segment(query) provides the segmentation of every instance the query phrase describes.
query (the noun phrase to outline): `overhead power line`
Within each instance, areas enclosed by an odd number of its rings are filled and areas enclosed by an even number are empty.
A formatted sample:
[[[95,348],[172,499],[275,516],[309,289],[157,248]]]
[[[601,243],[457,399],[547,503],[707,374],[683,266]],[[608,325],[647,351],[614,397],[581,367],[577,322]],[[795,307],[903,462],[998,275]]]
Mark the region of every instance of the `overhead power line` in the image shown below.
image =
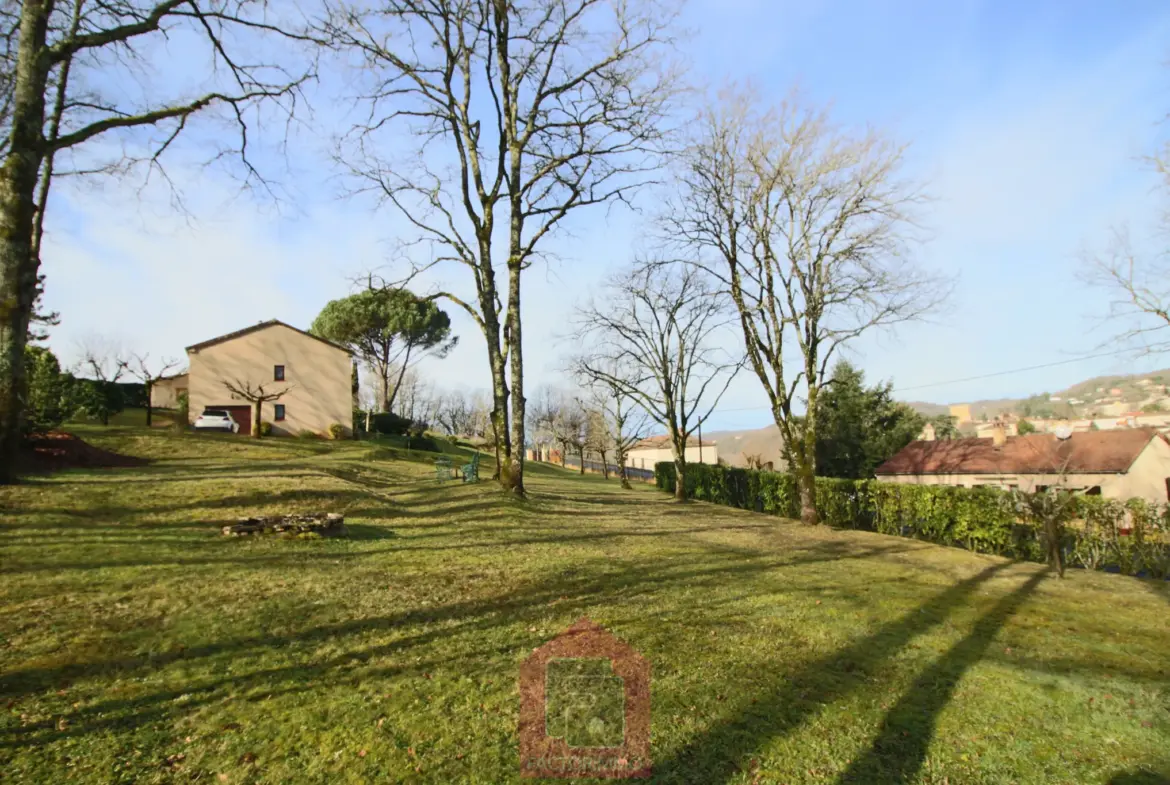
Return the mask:
[[[1124,349],[1107,352],[1080,356],[1063,360],[966,377],[906,387],[895,388],[892,392],[899,393],[997,377],[1054,367],[1094,359],[1116,356],[1127,353]],[[719,409],[718,413],[745,411],[765,411],[771,408],[767,406],[754,406],[723,409]]]
[[[1114,351],[1089,355],[1084,355],[1069,359],[1008,370],[949,380],[905,387],[895,389],[894,391],[899,393],[909,391],[953,384],[1002,376],[1059,366],[1094,359],[1115,356],[1125,353],[1125,351]]]

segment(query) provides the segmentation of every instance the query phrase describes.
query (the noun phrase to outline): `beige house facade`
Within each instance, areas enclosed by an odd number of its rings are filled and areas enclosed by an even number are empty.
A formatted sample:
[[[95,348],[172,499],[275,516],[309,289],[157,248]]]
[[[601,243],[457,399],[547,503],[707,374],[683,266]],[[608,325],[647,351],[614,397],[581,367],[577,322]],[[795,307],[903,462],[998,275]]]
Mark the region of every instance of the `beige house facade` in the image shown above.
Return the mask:
[[[151,387],[151,396],[150,405],[155,408],[172,409],[178,408],[180,396],[188,391],[189,383],[189,376],[186,372],[158,380]]]
[[[627,454],[627,466],[634,468],[654,470],[655,463],[674,460],[669,436],[662,435],[647,438],[633,445]],[[716,443],[709,441],[701,441],[695,437],[689,437],[684,457],[688,463],[705,463],[714,465],[718,463],[718,455]]]
[[[972,487],[987,485],[1030,492],[1057,485],[1081,492],[1120,500],[1139,498],[1156,503],[1166,503],[1170,498],[1170,441],[1153,429],[1134,429],[1067,433],[1063,437],[1053,434],[1032,434],[1024,436],[913,442],[877,469],[875,475],[878,480],[894,483]]]
[[[206,409],[227,409],[239,425],[241,435],[251,432],[254,404],[229,390],[225,382],[240,388],[249,385],[254,390],[262,386],[265,393],[285,391],[279,399],[262,403],[261,421],[271,423],[273,433],[293,435],[308,431],[325,435],[336,422],[352,433],[352,360],[347,349],[276,320],[272,320],[188,347],[189,370],[188,375],[189,415],[192,421]]]

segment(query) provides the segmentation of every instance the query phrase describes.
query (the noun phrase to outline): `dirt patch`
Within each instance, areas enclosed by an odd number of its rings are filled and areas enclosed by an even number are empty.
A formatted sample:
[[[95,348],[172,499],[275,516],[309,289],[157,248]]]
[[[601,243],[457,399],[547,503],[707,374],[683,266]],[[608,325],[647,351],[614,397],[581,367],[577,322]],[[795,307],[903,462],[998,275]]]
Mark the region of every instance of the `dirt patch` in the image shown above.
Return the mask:
[[[146,459],[124,455],[90,445],[73,434],[55,431],[28,437],[23,444],[24,469],[34,472],[49,472],[73,468],[107,468],[143,466],[150,462]]]

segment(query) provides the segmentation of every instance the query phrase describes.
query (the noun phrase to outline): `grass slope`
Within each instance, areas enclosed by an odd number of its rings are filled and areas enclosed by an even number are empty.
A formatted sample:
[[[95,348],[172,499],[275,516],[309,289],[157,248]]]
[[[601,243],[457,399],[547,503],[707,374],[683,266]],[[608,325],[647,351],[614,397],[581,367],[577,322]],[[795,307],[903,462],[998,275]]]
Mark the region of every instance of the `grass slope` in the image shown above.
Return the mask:
[[[648,487],[623,492],[613,483],[548,467],[531,467],[529,502],[512,501],[489,484],[437,486],[427,462],[385,459],[395,451],[360,444],[175,435],[141,428],[79,429],[100,446],[157,459],[147,468],[63,473],[0,490],[0,780],[16,782],[517,782],[518,665],[528,653],[586,614],[643,652],[652,664],[654,781],[708,783],[898,782],[963,783],[1155,783],[1170,772],[1170,598],[1164,585],[1104,574],[1073,573],[1063,582],[1043,575],[1041,568],[880,535],[815,528],[704,504],[677,505]],[[346,513],[354,536],[347,540],[295,541],[221,538],[217,527],[243,514],[320,509]]]

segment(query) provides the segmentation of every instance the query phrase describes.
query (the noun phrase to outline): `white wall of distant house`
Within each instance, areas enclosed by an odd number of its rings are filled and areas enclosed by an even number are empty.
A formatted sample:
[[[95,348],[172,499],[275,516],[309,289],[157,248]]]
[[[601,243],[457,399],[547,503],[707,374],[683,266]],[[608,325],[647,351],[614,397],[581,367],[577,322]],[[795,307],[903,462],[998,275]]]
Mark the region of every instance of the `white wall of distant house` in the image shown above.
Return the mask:
[[[673,461],[672,449],[668,448],[646,448],[629,451],[627,458],[627,465],[634,468],[653,469],[656,463],[666,461]],[[717,464],[718,460],[717,446],[705,444],[701,447],[697,446],[687,447],[685,454],[685,458],[688,463],[698,463]]]
[[[1033,492],[1043,487],[1058,485],[1077,491],[1095,489],[1106,498],[1122,500],[1140,498],[1155,503],[1166,503],[1170,497],[1170,444],[1156,436],[1141,452],[1127,471],[1116,473],[1069,473],[1063,481],[1055,474],[1006,473],[1002,474],[962,474],[881,475],[879,481],[906,484],[939,485],[970,487],[989,485],[1002,488]]]

